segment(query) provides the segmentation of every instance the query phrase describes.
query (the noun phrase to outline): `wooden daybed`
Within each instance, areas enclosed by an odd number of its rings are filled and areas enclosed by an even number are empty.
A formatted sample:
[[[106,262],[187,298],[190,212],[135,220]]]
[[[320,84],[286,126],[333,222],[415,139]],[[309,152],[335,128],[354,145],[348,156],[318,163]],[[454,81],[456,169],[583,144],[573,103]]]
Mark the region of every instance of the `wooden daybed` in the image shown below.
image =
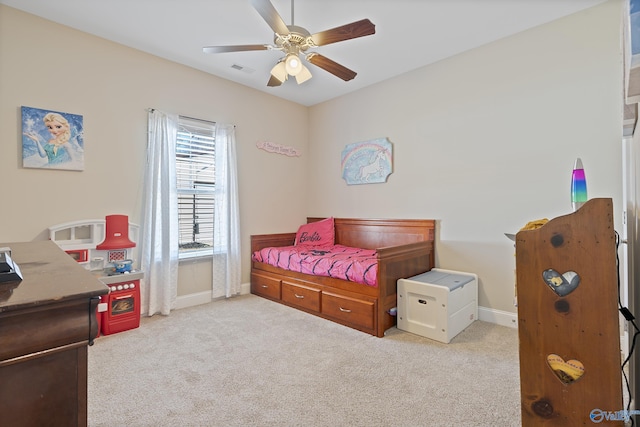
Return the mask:
[[[361,219],[335,218],[335,243],[363,249],[376,249],[378,262],[378,286],[375,287],[344,280],[289,271],[261,262],[252,261],[251,272],[251,293],[258,295],[382,338],[386,330],[395,325],[395,317],[388,312],[396,306],[396,287],[398,279],[410,277],[430,270],[434,265],[434,242],[435,220],[387,219]],[[294,244],[296,232],[279,234],[251,235],[251,253],[267,247],[289,246]],[[308,224],[324,218],[307,218]]]

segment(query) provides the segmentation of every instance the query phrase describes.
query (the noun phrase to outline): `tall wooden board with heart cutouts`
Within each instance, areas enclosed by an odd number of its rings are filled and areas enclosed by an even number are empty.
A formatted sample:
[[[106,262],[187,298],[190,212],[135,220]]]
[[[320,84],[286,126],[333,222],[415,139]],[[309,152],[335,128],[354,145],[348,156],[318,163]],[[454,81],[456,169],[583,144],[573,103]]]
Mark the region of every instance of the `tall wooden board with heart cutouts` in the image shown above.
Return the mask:
[[[574,213],[552,219],[539,229],[519,232],[516,236],[516,276],[517,284],[522,426],[560,426],[591,425],[599,421],[604,425],[623,425],[623,421],[612,421],[614,413],[623,410],[619,317],[617,306],[618,294],[616,255],[616,240],[614,228],[612,199],[601,198],[590,200]]]

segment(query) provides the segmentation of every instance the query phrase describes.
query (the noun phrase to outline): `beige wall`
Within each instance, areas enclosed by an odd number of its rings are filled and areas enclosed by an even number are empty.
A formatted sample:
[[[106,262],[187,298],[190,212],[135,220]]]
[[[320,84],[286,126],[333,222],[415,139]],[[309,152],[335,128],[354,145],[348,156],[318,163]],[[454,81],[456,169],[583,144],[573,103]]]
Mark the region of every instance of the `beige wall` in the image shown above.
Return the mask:
[[[613,1],[417,70],[349,95],[310,108],[310,172],[308,212],[315,215],[422,218],[436,218],[439,226],[436,248],[437,267],[477,273],[480,280],[479,305],[515,313],[513,304],[515,259],[513,244],[502,233],[514,233],[528,221],[571,213],[570,182],[573,161],[580,156],[586,169],[589,197],[612,197],[618,230],[621,216],[621,55],[619,47],[620,2]],[[340,155],[346,144],[387,136],[394,145],[394,171],[385,184],[347,186],[340,176]]]
[[[619,49],[620,0],[616,0],[417,70],[332,101],[308,108],[7,8],[0,5],[0,139],[3,149],[0,159],[1,192],[0,242],[44,239],[47,226],[76,219],[101,218],[110,213],[124,213],[139,223],[146,127],[146,108],[151,107],[195,117],[237,124],[244,283],[249,281],[249,234],[291,231],[308,216],[434,218],[438,220],[437,267],[476,272],[480,279],[480,306],[513,313],[514,248],[502,233],[516,231],[529,220],[566,214],[571,211],[569,188],[571,168],[576,157],[581,157],[586,169],[590,197],[613,197],[617,229],[621,215],[621,57]],[[84,173],[21,168],[19,107],[23,105],[84,115],[86,149]],[[386,136],[394,143],[394,171],[386,184],[347,186],[341,178],[340,154],[346,144]],[[180,269],[180,296],[210,289],[209,263],[187,262]],[[254,146],[261,139],[299,148],[303,157],[293,158],[263,152]]]
[[[48,237],[47,227],[74,220],[101,218],[114,213],[129,215],[131,222],[140,223],[140,205],[146,140],[147,108],[154,108],[188,116],[236,124],[238,156],[243,261],[243,282],[249,281],[249,234],[286,231],[305,220],[306,210],[303,202],[292,202],[291,194],[301,194],[306,180],[308,113],[307,108],[171,62],[0,5],[0,182],[1,189],[0,242],[41,240]],[[85,170],[81,172],[21,168],[20,106],[28,106],[83,115],[85,134]],[[210,275],[196,274],[206,268],[202,262],[185,262],[180,271],[180,294],[211,290]],[[265,140],[295,147],[303,153],[301,157],[293,158],[265,152],[256,148],[256,142]],[[287,128],[282,127],[283,117],[287,117]]]

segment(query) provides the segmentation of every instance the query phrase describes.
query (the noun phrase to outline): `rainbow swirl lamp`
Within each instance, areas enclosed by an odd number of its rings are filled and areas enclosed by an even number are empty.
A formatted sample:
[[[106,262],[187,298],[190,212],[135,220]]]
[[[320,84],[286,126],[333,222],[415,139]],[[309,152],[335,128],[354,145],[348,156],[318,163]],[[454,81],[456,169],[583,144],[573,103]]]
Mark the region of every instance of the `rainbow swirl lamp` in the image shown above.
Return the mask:
[[[574,213],[588,200],[587,191],[586,178],[581,159],[577,158],[575,162],[572,174],[571,189],[571,199]]]

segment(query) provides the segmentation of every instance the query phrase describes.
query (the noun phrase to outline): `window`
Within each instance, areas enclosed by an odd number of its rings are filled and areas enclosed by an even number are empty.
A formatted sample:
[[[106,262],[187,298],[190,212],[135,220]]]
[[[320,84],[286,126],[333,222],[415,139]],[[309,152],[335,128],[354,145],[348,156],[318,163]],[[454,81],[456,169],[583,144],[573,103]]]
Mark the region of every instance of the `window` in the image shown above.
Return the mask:
[[[179,117],[178,125],[176,151],[176,169],[178,204],[179,250],[180,258],[212,254],[213,248],[215,173],[215,123],[183,117]]]

